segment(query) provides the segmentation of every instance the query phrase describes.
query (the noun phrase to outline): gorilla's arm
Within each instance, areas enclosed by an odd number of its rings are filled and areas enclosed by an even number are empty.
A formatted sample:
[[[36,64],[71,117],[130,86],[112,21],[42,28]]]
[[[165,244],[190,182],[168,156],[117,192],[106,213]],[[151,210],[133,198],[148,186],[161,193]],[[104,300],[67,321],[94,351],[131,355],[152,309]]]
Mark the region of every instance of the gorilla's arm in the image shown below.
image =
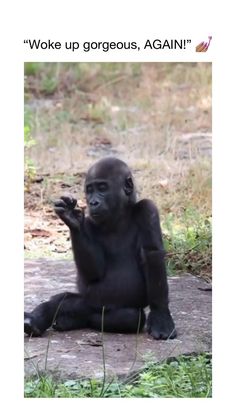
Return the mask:
[[[166,270],[164,258],[165,253],[163,245],[162,235],[158,211],[155,205],[151,200],[144,199],[135,204],[135,219],[138,225],[139,231],[141,238],[141,255],[147,287],[148,301],[151,310],[148,319],[148,331],[155,339],[171,337],[172,338],[176,336],[175,326],[169,311],[168,304],[168,287]]]
[[[75,263],[79,274],[82,274],[84,280],[89,282],[92,281],[98,281],[104,276],[105,270],[105,261],[102,249],[93,239],[92,233],[86,218],[81,210],[75,208],[77,201],[71,197],[65,196],[54,202],[54,208],[56,213],[65,223],[70,228],[70,232]]]
[[[75,230],[71,229],[70,232],[74,257],[74,258],[78,271],[83,277],[86,282],[95,281],[101,280],[104,276],[105,272],[105,260],[103,252],[101,247],[96,244],[93,240],[93,236],[89,234],[86,230],[86,226],[83,224],[79,232]]]
[[[139,231],[141,238],[141,255],[145,268],[145,273],[147,284],[149,302],[150,308],[155,308],[166,307],[168,304],[168,290],[167,277],[164,258],[165,253],[163,243],[158,211],[155,205],[151,200],[144,199],[135,204],[135,219],[138,225]]]

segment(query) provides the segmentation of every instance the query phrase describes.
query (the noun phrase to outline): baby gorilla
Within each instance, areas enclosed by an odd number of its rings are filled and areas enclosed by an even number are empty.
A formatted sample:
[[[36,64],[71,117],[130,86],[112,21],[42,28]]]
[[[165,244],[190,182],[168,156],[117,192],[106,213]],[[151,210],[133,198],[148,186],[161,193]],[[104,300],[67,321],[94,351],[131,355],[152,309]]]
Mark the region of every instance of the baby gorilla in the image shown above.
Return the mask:
[[[151,308],[146,322],[148,333],[156,339],[176,338],[175,326],[168,307],[168,288],[164,257],[164,252],[158,211],[154,203],[150,200],[144,199],[137,202],[133,179],[130,169],[124,162],[116,158],[103,158],[90,168],[87,174],[85,182],[85,192],[89,215],[85,217],[83,212],[76,207],[77,202],[74,198],[65,196],[55,202],[55,212],[70,230],[73,252],[78,275],[78,293],[65,292],[54,296],[50,300],[39,305],[30,313],[25,313],[25,333],[34,336],[41,336],[45,330],[51,326],[55,329],[61,331],[84,328],[92,328],[100,331],[103,325],[104,332],[135,333],[143,329],[146,320],[144,310],[147,305]]]

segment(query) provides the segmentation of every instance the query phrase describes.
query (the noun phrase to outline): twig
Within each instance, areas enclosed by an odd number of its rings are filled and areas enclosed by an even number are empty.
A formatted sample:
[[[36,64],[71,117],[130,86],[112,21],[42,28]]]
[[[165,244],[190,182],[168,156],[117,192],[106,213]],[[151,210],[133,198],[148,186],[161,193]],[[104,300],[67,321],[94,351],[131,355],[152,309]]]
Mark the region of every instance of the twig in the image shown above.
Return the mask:
[[[119,82],[129,77],[128,75],[125,75],[117,77],[112,80],[108,81],[108,82],[98,86],[99,87],[95,88],[95,92],[96,92],[103,88]]]
[[[52,321],[51,326],[52,327],[55,321],[60,308],[63,302],[66,297],[66,294],[65,294],[62,299],[58,305],[58,306],[55,313]],[[44,369],[46,372],[47,364],[48,354],[49,350],[50,340],[51,336],[49,331],[49,335],[46,349],[45,360],[45,364]]]
[[[176,255],[181,254],[186,254],[191,251],[197,248],[198,246],[199,248],[199,244],[198,244],[194,245],[194,246],[190,248],[185,251],[184,250],[182,251],[176,252],[178,251],[174,252],[166,252],[166,255],[164,256],[168,256],[167,257]]]
[[[135,349],[135,357],[131,366],[129,370],[127,375],[129,375],[133,368],[136,362],[137,358],[138,341],[138,337],[140,332],[141,316],[141,309],[139,309],[139,314],[138,325],[136,334]]]

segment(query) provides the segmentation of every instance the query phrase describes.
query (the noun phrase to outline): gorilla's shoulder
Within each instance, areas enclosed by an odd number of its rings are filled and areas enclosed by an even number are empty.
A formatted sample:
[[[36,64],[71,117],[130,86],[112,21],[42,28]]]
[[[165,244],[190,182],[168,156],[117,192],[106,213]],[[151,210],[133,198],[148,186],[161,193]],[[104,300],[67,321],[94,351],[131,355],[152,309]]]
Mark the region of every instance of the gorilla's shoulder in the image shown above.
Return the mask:
[[[154,215],[159,216],[157,207],[153,200],[149,199],[143,199],[139,201],[135,204],[134,212],[135,211],[136,216],[147,215],[147,216]]]

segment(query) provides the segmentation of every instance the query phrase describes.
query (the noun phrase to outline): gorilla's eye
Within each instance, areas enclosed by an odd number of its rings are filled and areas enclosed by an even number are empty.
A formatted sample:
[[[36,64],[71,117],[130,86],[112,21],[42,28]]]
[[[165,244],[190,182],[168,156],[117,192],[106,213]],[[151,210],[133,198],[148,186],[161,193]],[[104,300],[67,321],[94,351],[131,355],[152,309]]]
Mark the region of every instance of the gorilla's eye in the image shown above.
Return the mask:
[[[92,185],[88,185],[87,187],[86,185],[86,193],[88,194],[93,192],[93,188]]]
[[[108,187],[107,183],[103,182],[99,182],[97,186],[99,191],[102,192],[103,192],[107,191]]]

